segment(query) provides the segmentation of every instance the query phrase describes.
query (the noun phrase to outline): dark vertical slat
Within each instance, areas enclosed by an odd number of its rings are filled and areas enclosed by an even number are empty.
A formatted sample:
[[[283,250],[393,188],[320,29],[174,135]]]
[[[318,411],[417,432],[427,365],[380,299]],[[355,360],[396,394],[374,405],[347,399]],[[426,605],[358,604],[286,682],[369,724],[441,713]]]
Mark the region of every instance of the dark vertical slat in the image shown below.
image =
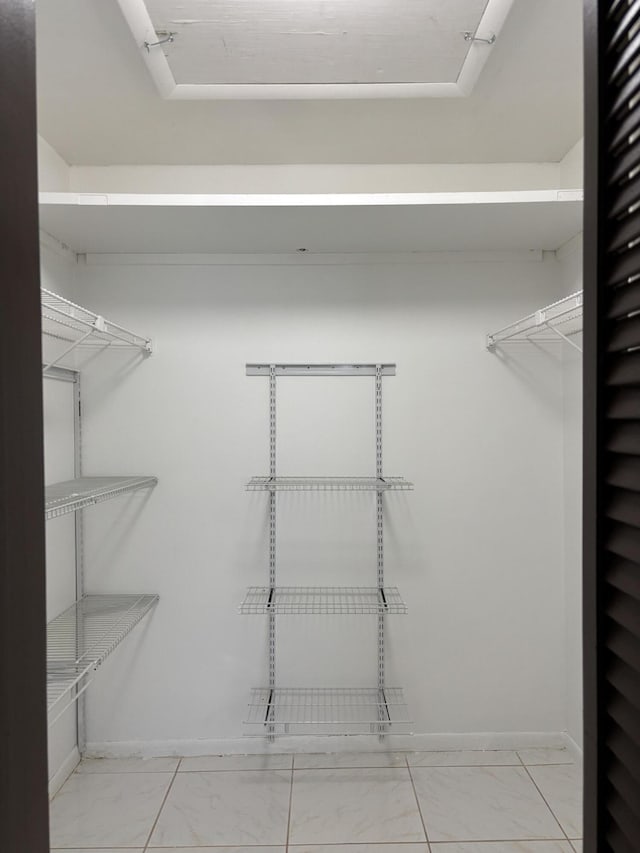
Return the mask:
[[[45,599],[41,364],[38,237],[34,3],[30,0],[0,0],[0,286],[2,290],[0,314],[0,695],[0,848],[3,853],[49,853],[45,683]]]
[[[584,628],[585,708],[585,853],[623,853],[640,850],[640,314],[640,249],[636,241],[640,235],[640,180],[628,173],[640,162],[639,142],[628,135],[640,125],[640,104],[628,100],[640,83],[637,67],[640,34],[635,28],[640,10],[638,0],[585,0],[586,160],[585,214],[585,333]],[[605,122],[606,105],[615,105]]]
[[[600,151],[606,151],[608,139],[603,138],[605,100],[601,99],[603,89],[603,64],[600,57],[600,35],[604,28],[607,3],[596,0],[584,0],[585,128],[584,247],[583,384],[583,626],[584,770],[584,853],[602,853],[606,848],[606,826],[599,782],[600,765],[605,763],[604,734],[599,730],[602,712],[599,677],[600,665],[600,586],[598,578],[598,567],[601,544],[600,529],[603,501],[602,489],[599,483],[600,458],[599,441],[602,426],[604,401],[600,399],[603,369],[599,354],[599,310],[602,301],[599,283],[602,250],[606,236],[599,224],[604,221],[601,196]]]

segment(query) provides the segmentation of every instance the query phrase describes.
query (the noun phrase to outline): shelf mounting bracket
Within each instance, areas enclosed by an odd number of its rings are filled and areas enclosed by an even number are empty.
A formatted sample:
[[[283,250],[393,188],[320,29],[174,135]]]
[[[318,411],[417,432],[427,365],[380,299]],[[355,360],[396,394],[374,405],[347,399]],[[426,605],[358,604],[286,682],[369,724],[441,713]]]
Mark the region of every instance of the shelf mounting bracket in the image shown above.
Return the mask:
[[[464,40],[467,42],[477,43],[481,43],[489,45],[493,45],[497,39],[497,35],[493,34],[488,38],[483,38],[476,36],[476,34],[470,31],[464,31]]]

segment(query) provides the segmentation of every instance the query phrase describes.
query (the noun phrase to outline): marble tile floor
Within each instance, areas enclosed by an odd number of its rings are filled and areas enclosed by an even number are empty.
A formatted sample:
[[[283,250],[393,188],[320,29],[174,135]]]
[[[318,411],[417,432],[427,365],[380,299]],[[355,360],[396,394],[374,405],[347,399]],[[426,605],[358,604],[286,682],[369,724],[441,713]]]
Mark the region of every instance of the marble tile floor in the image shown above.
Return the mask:
[[[51,850],[78,853],[292,853],[524,853],[582,853],[581,772],[565,749],[527,749],[519,751],[395,752],[235,756],[141,759],[89,759],[82,762],[51,802]]]

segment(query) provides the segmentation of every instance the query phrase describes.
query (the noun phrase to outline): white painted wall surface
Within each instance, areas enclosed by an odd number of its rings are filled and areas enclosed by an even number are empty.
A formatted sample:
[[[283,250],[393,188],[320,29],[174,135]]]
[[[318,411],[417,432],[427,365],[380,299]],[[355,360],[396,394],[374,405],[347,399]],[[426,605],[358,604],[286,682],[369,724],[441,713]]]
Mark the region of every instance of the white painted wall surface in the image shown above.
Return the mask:
[[[77,299],[156,340],[157,352],[144,362],[116,352],[93,359],[84,372],[84,457],[86,474],[152,473],[161,480],[155,491],[105,503],[86,512],[87,589],[92,592],[159,592],[161,600],[155,612],[106,663],[88,694],[88,741],[102,752],[265,751],[265,740],[240,740],[249,688],[266,681],[266,618],[237,615],[245,587],[267,579],[267,495],[244,492],[244,482],[268,467],[268,381],[244,376],[245,361],[396,361],[399,373],[384,382],[384,470],[414,480],[415,492],[387,495],[386,563],[388,584],[398,585],[410,608],[409,616],[388,619],[388,684],[405,686],[417,734],[542,732],[549,739],[566,728],[563,533],[563,418],[561,352],[519,346],[500,357],[484,350],[485,334],[559,296],[558,262],[498,262],[287,266],[81,266]],[[373,471],[373,385],[367,379],[281,380],[278,395],[280,473],[355,474]],[[279,501],[279,578],[282,583],[367,584],[375,579],[374,503],[371,495],[295,493]],[[371,685],[375,671],[375,617],[282,617],[278,621],[279,684]]]
[[[567,731],[581,749],[583,744],[582,649],[582,391],[582,356],[574,348],[564,345],[563,374],[565,541],[564,545],[565,561],[566,626],[567,640]],[[567,246],[560,255],[560,265],[564,292],[568,294],[582,288],[582,239],[581,235]],[[582,342],[579,334],[575,342]]]
[[[73,166],[70,171],[70,189],[74,192],[140,193],[298,193],[459,192],[555,189],[574,189],[582,186],[582,169],[577,163],[580,152],[575,153],[559,162],[536,163],[384,164],[325,164],[321,163],[276,165],[199,165]]]
[[[42,136],[38,135],[37,142],[38,166],[38,182],[40,191],[65,192],[70,190],[70,167],[57,152]]]
[[[51,379],[43,379],[45,458],[45,483],[49,484],[73,478],[74,474],[73,394],[72,385]],[[47,618],[48,622],[75,601],[75,535],[74,516],[68,515],[46,522]],[[40,243],[41,285],[67,297],[71,295],[76,266],[69,256],[55,252],[45,244]],[[68,711],[49,730],[49,779],[54,778],[76,746],[75,711]],[[43,357],[45,362],[59,354],[66,344],[44,336],[43,341]]]

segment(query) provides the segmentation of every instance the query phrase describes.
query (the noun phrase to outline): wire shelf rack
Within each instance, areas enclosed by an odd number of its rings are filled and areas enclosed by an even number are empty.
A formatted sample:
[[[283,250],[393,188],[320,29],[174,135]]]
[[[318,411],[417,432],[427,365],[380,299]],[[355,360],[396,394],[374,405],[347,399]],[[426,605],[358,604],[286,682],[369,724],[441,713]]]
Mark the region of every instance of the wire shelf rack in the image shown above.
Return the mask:
[[[108,477],[83,477],[50,485],[45,487],[45,516],[47,520],[76,511],[139,489],[154,487],[158,481],[156,477],[144,476],[129,477],[121,476],[112,476]]]
[[[380,492],[392,490],[412,490],[415,485],[401,477],[287,477],[254,476],[246,485],[247,491],[369,491]]]
[[[45,288],[41,288],[42,333],[46,335],[71,344],[68,348],[52,362],[44,367],[45,372],[78,347],[99,347],[114,346],[120,348],[133,348],[147,354],[152,352],[152,340],[139,335]]]
[[[276,735],[347,735],[393,733],[407,733],[411,723],[402,688],[393,687],[375,688],[275,688],[264,687],[252,689],[245,724],[252,729],[247,733],[263,737],[267,727]]]
[[[274,613],[280,615],[306,614],[310,615],[339,614],[407,614],[407,607],[396,587],[315,587],[281,586],[272,588],[266,587],[249,587],[244,600],[239,609],[241,614],[249,615]]]
[[[120,643],[157,603],[159,598],[156,594],[137,595],[89,595],[82,598],[49,623],[47,627],[47,693],[49,713],[58,711],[51,724],[83,693],[91,681],[91,675]],[[60,707],[64,697],[68,700]]]
[[[564,341],[581,351],[581,347],[570,338],[583,330],[583,291],[578,291],[505,327],[494,333],[487,336],[487,348],[492,351],[498,344],[531,342],[544,343]]]
[[[151,339],[139,335],[45,288],[41,288],[41,307],[43,322],[42,333],[71,342],[77,342],[87,331],[91,332],[92,338],[88,338],[84,345],[96,344],[100,345],[111,344],[118,346],[134,347],[148,352],[152,350]]]

